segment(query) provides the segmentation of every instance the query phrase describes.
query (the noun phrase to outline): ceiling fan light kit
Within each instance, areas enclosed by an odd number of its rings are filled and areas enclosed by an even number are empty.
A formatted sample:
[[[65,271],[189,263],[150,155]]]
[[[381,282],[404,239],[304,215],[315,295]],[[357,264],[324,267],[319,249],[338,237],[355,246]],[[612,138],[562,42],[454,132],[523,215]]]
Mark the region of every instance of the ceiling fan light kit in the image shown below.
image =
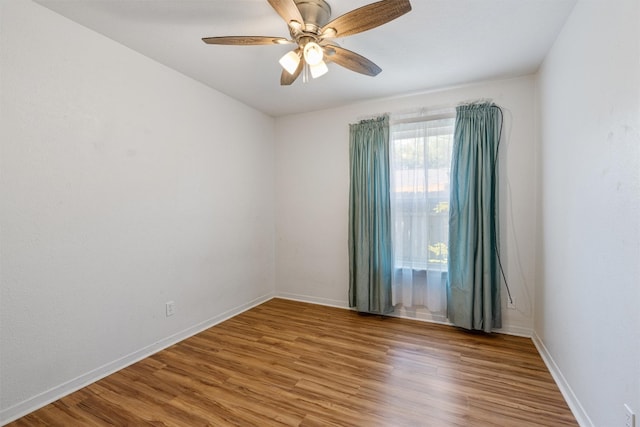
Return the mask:
[[[322,61],[315,65],[310,65],[310,72],[313,79],[320,77],[328,72],[328,68],[325,62],[323,61]]]
[[[284,55],[279,61],[280,65],[290,74],[294,74],[301,60],[299,53],[299,51],[291,51]]]
[[[284,69],[281,76],[281,85],[291,85],[302,73],[304,82],[308,81],[308,75],[315,79],[327,73],[328,69],[326,62],[333,62],[350,70],[366,75],[375,76],[382,71],[375,63],[356,53],[340,47],[333,39],[360,33],[382,25],[405,14],[411,10],[410,0],[382,0],[351,11],[331,21],[331,8],[325,0],[267,0],[273,9],[284,19],[288,26],[291,39],[286,39],[281,37],[239,36],[207,37],[202,39],[206,44],[240,45],[296,44],[297,47],[280,58],[279,63]]]
[[[324,55],[321,47],[315,42],[312,41],[305,44],[303,51],[303,55],[306,62],[311,66],[320,64],[323,60]]]

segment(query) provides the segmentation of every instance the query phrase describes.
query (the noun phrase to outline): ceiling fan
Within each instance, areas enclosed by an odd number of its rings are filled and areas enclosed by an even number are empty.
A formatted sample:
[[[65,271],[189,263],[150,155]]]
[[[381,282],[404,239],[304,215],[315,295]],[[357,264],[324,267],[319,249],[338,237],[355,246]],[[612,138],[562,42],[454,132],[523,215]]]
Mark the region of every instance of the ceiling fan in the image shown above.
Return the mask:
[[[302,73],[304,82],[309,81],[309,76],[316,78],[326,74],[328,70],[326,62],[332,62],[356,72],[374,77],[382,71],[375,63],[356,53],[339,46],[333,39],[360,33],[377,27],[408,13],[411,9],[410,0],[382,0],[353,10],[330,21],[331,9],[325,0],[267,0],[273,9],[284,19],[288,26],[291,39],[279,37],[253,36],[237,36],[207,37],[202,39],[205,43],[223,45],[268,45],[297,44],[296,48],[283,56],[279,61],[284,69],[281,76],[281,85],[291,85]]]

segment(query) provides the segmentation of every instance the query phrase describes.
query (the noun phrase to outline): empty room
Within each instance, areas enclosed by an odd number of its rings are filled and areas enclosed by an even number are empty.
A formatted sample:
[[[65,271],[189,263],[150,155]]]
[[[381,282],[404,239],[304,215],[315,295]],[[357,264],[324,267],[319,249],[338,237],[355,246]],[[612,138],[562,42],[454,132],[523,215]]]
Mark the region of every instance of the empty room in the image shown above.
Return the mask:
[[[23,426],[555,426],[640,427],[640,0],[0,0],[0,425]]]

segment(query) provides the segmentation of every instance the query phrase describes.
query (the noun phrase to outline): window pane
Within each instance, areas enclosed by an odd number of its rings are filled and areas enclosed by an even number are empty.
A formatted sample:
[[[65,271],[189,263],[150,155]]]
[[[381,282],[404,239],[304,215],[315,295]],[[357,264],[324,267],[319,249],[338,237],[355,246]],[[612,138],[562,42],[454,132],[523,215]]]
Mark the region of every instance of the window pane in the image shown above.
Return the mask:
[[[396,268],[409,268],[415,270],[429,270],[446,271],[448,252],[448,226],[450,181],[450,169],[454,122],[454,118],[394,125],[391,130],[391,179],[394,253]]]

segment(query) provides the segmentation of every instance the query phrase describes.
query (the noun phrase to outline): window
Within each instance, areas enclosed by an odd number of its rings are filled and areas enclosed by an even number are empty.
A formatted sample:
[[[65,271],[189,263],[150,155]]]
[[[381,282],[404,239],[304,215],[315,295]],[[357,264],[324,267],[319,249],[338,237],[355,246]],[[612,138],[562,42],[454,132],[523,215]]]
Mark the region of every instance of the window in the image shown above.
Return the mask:
[[[450,182],[450,170],[454,124],[455,118],[440,119],[396,124],[391,127],[390,140],[391,194],[392,206],[394,254],[396,268],[409,268],[415,270],[429,270],[446,271],[447,267],[448,226]]]

